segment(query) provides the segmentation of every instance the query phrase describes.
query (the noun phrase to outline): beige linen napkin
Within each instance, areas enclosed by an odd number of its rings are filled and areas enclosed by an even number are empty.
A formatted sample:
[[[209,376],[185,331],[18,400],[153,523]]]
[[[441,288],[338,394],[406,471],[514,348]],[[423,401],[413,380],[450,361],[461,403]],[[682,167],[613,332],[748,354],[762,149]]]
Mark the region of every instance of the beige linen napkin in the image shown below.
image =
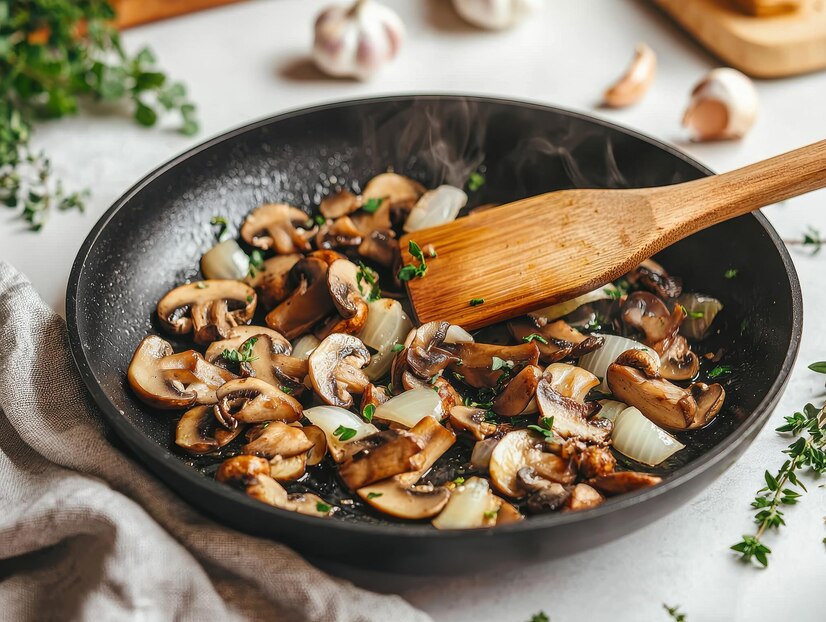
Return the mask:
[[[106,440],[100,413],[87,394],[70,358],[65,322],[44,304],[28,281],[7,263],[0,262],[0,537],[0,619],[20,621],[77,620],[107,621],[204,620],[364,621],[425,622],[430,618],[398,597],[374,594],[320,572],[284,545],[245,535],[212,522],[182,502],[166,487]]]

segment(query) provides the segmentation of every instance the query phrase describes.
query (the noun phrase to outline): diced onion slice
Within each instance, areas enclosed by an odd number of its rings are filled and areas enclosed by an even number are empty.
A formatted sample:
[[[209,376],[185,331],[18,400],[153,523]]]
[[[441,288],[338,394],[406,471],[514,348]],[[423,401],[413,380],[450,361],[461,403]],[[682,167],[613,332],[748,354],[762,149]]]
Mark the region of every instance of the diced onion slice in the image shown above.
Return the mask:
[[[404,231],[411,232],[443,224],[455,220],[460,210],[467,202],[468,197],[461,189],[448,185],[442,185],[423,194],[411,211],[404,225]]]
[[[201,269],[206,279],[217,279],[240,280],[247,276],[249,269],[249,258],[234,239],[229,239],[214,246],[201,257]]]
[[[495,522],[495,512],[499,504],[490,489],[487,480],[477,477],[471,477],[453,491],[447,504],[440,514],[432,522],[435,528],[442,529],[458,529],[479,528],[488,526]]]
[[[489,467],[491,456],[494,449],[499,442],[500,438],[489,438],[482,441],[477,441],[473,448],[470,460],[471,465],[476,469],[487,470]]]
[[[545,320],[549,322],[560,318],[574,311],[583,305],[600,300],[615,298],[619,296],[619,291],[612,283],[572,299],[531,312],[529,316],[535,319]]]
[[[600,379],[601,383],[599,389],[604,392],[610,392],[606,378],[608,368],[623,352],[634,349],[647,350],[657,361],[660,357],[650,348],[641,343],[624,337],[613,335],[602,335],[604,342],[602,347],[581,357],[578,362],[579,366],[589,371]]]
[[[604,399],[599,401],[601,408],[598,414],[603,418],[611,420],[613,422],[622,411],[628,408],[628,405],[622,402],[614,400]]]
[[[615,419],[612,435],[613,445],[618,451],[632,459],[649,466],[656,466],[684,447],[684,445],[644,416],[637,408],[629,407],[622,411]]]
[[[366,437],[379,431],[374,425],[366,422],[359,416],[343,408],[324,405],[326,406],[318,406],[304,410],[303,414],[312,424],[322,429],[325,434],[331,452],[334,456],[341,453],[344,447],[348,444]],[[354,436],[343,441],[333,433],[341,427],[353,429],[357,432]]]
[[[474,339],[472,335],[460,326],[456,325],[450,325],[445,335],[444,343],[452,344],[469,343],[473,343]]]
[[[320,343],[319,339],[311,334],[307,334],[297,339],[294,343],[291,356],[305,361],[316,348]]]
[[[677,303],[682,305],[687,312],[687,316],[680,327],[680,333],[690,339],[701,340],[707,335],[709,328],[717,315],[723,308],[722,302],[715,298],[695,293],[684,293],[677,299]]]
[[[374,415],[377,419],[394,422],[409,428],[413,427],[426,416],[430,416],[439,421],[442,417],[441,400],[437,392],[431,388],[417,387],[392,398],[376,408]]]
[[[368,303],[369,310],[365,325],[357,335],[366,346],[375,350],[370,362],[363,370],[371,381],[375,381],[388,374],[394,356],[393,347],[397,344],[403,344],[406,337],[413,327],[412,323],[397,300],[387,298],[383,298],[378,300]]]

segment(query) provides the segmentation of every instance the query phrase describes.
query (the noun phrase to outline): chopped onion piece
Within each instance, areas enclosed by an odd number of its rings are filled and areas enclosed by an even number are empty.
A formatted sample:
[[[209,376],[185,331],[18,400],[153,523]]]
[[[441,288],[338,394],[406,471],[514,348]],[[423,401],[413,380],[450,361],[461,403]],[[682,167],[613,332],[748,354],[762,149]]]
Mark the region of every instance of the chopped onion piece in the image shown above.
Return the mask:
[[[359,416],[343,408],[325,405],[307,409],[303,411],[304,416],[314,425],[322,429],[325,434],[331,454],[335,457],[337,453],[341,455],[344,447],[348,444],[366,437],[379,431],[374,425],[366,422]],[[348,428],[356,431],[355,435],[343,441],[333,433],[340,428]]]
[[[637,408],[629,407],[622,411],[615,419],[612,435],[613,445],[618,451],[632,459],[650,466],[656,466],[681,449],[685,446],[647,418]]]
[[[723,308],[722,303],[715,298],[695,293],[687,293],[681,295],[676,301],[686,309],[687,316],[680,327],[680,333],[690,339],[701,340],[706,336],[710,327],[716,316]]]
[[[589,371],[600,379],[601,383],[599,389],[604,392],[610,392],[606,378],[608,368],[623,352],[634,349],[647,350],[657,361],[660,357],[650,348],[641,343],[624,337],[613,335],[601,335],[604,339],[604,345],[596,351],[586,354],[578,360],[579,366]]]
[[[489,466],[492,452],[499,442],[500,438],[489,438],[482,441],[477,441],[473,448],[470,463],[475,469],[487,470]]]
[[[372,354],[370,362],[363,370],[371,381],[375,381],[383,377],[389,372],[394,355],[393,348],[396,344],[404,343],[406,337],[413,327],[412,323],[397,300],[387,298],[384,298],[368,303],[369,308],[366,323],[356,336],[367,346],[376,352]]]
[[[611,420],[613,422],[622,411],[628,408],[628,404],[614,400],[604,399],[599,401],[601,408],[598,414],[603,418]]]
[[[409,428],[413,427],[426,416],[430,416],[439,421],[443,416],[440,397],[436,391],[430,388],[418,387],[402,393],[377,407],[374,414],[375,418],[382,420],[395,422]]]
[[[445,335],[444,343],[452,344],[467,343],[473,343],[474,339],[472,335],[460,326],[456,325],[450,325]]]
[[[320,343],[319,339],[311,334],[307,334],[297,339],[294,343],[291,356],[305,361],[316,348]]]
[[[444,185],[424,193],[411,211],[404,225],[404,231],[411,232],[443,224],[455,220],[461,208],[465,206],[468,197],[461,189],[448,185]]]
[[[217,279],[240,280],[247,276],[249,269],[249,258],[234,239],[229,239],[214,246],[201,257],[201,269],[206,279]]]
[[[619,291],[612,283],[572,299],[531,312],[529,316],[533,318],[550,322],[569,314],[584,305],[595,301],[619,297]]]
[[[495,522],[495,514],[499,504],[490,489],[487,480],[477,477],[472,477],[453,491],[447,504],[440,514],[432,522],[435,528],[442,529],[458,529],[479,528],[488,526]]]

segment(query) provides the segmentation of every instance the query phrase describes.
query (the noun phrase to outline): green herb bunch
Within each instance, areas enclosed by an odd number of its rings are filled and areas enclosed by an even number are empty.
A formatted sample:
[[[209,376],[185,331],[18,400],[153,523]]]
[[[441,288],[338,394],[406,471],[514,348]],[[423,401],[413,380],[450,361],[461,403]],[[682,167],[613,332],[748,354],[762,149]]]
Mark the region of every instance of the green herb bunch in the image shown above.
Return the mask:
[[[143,126],[154,126],[162,113],[177,112],[182,119],[181,132],[190,136],[198,130],[194,106],[187,100],[185,87],[179,82],[170,82],[165,74],[157,70],[154,55],[146,48],[131,57],[123,49],[118,32],[113,26],[114,11],[106,0],[0,0],[0,201],[9,208],[20,210],[21,216],[32,230],[40,230],[51,210],[83,209],[86,192],[65,192],[61,181],[53,179],[50,161],[44,153],[32,150],[30,143],[33,121],[37,119],[60,118],[77,112],[79,101],[85,98],[107,102],[127,101],[132,105],[134,119]]]

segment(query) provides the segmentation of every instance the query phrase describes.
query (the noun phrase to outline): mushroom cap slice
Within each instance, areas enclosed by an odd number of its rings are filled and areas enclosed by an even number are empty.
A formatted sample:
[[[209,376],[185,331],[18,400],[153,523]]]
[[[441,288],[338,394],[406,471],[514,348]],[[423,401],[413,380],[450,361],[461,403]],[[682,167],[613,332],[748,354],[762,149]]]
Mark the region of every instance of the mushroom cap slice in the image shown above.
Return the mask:
[[[344,249],[350,247],[359,247],[363,239],[361,230],[356,225],[350,217],[346,216],[342,216],[331,223],[328,222],[323,225],[315,237],[316,246],[321,249],[335,249],[339,248]]]
[[[248,325],[234,326],[229,332],[227,338],[213,342],[208,346],[204,356],[208,362],[213,363],[222,357],[223,351],[237,349],[246,341],[250,338],[262,335],[268,336],[274,343],[282,344],[285,348],[285,353],[289,355],[291,347],[290,342],[285,339],[280,333],[267,327]]]
[[[343,189],[324,198],[319,205],[319,211],[325,218],[332,219],[336,219],[349,214],[359,209],[362,203],[361,198],[346,189]]]
[[[289,494],[284,509],[288,509],[306,515],[322,517],[329,517],[334,511],[334,507],[330,504],[326,503],[322,498],[312,493],[305,492]]]
[[[515,523],[524,520],[524,516],[514,505],[503,499],[494,495],[495,498],[499,504],[498,510],[496,512],[496,517],[495,522],[496,526]]]
[[[307,362],[290,356],[291,348],[291,343],[281,336],[274,338],[269,335],[259,335],[251,338],[255,340],[250,349],[250,360],[244,361],[240,364],[240,371],[243,376],[254,377],[266,382],[288,394],[304,389],[303,380],[307,373]]]
[[[208,344],[216,340],[229,337],[232,328],[239,325],[248,324],[252,318],[256,307],[257,299],[254,289],[242,282],[233,280],[208,280],[179,286],[168,292],[157,304],[157,313],[161,326],[167,331],[173,334],[186,334],[192,331],[196,343]]]
[[[279,456],[283,458],[288,458],[305,453],[314,447],[314,443],[309,439],[302,428],[291,426],[279,421],[274,421],[262,428],[257,433],[242,449],[243,453],[261,456],[270,459]]]
[[[406,344],[406,350],[402,352],[403,356],[397,356],[393,366],[394,384],[396,375],[400,371],[408,370],[418,378],[429,381],[432,377],[447,367],[450,362],[456,358],[448,348],[443,345],[450,326],[449,322],[435,321],[424,324],[412,331]]]
[[[523,413],[535,397],[537,387],[543,373],[540,367],[533,365],[526,365],[517,375],[513,377],[504,389],[495,398],[492,405],[492,409],[497,415],[505,417],[514,417]]]
[[[323,340],[308,358],[310,380],[316,393],[326,404],[348,408],[354,403],[351,393],[361,394],[370,382],[360,369],[368,364],[370,359],[369,351],[359,339],[351,335],[334,333]]]
[[[294,265],[301,259],[302,255],[295,253],[286,255],[277,255],[265,260],[261,266],[252,269],[249,274],[244,280],[247,284],[254,288],[258,294],[260,302],[264,309],[268,311],[287,298],[291,291],[289,274]]]
[[[326,333],[344,333],[351,334],[356,333],[364,327],[368,314],[368,306],[360,291],[358,277],[359,268],[352,262],[346,259],[339,259],[329,265],[327,276],[328,291],[341,319],[334,319],[330,326],[325,329]]]
[[[622,320],[628,326],[645,333],[645,343],[649,345],[665,339],[674,332],[672,315],[662,300],[653,294],[643,291],[636,291],[628,296],[622,308]]]
[[[682,280],[678,277],[670,276],[663,266],[651,259],[647,259],[642,262],[634,269],[625,276],[626,280],[632,285],[637,284],[663,299],[676,298],[682,293]]]
[[[394,232],[389,229],[375,229],[365,236],[358,248],[359,255],[384,267],[389,268],[395,265],[400,258],[400,253],[399,244]]]
[[[583,483],[579,483],[574,486],[566,502],[565,510],[570,511],[575,511],[587,509],[595,507],[599,505],[604,501],[604,497],[596,490],[592,487]]]
[[[241,429],[229,430],[221,426],[216,418],[214,405],[199,405],[186,411],[178,422],[176,428],[176,435],[175,444],[192,454],[204,454],[221,448],[236,438]]]
[[[265,319],[267,325],[281,333],[290,340],[308,331],[333,312],[335,308],[327,287],[326,277],[328,265],[321,257],[305,257],[298,261],[290,271],[290,281],[297,284],[290,296],[268,313]]]
[[[405,487],[398,476],[358,489],[357,493],[364,501],[376,510],[397,518],[412,520],[420,520],[436,516],[446,505],[450,496],[450,491],[444,487],[434,487],[429,485]]]
[[[140,400],[153,407],[164,409],[175,409],[186,408],[196,403],[212,403],[216,401],[215,390],[227,381],[237,377],[232,373],[206,362],[200,354],[192,350],[174,354],[171,345],[160,337],[148,335],[141,342],[135,352],[128,368],[127,377],[130,386]]]
[[[612,424],[610,420],[599,418],[588,419],[600,409],[599,403],[587,403],[580,401],[586,387],[599,385],[599,380],[587,371],[562,364],[553,364],[547,369],[537,388],[536,399],[542,418],[553,418],[553,431],[565,438],[575,437],[587,442],[598,443],[606,443],[610,438]],[[560,372],[560,368],[555,366],[570,367],[594,378],[584,385],[579,380],[580,374],[566,371]],[[566,380],[560,381],[560,376]],[[569,394],[564,395],[560,391]]]
[[[421,184],[407,177],[394,173],[383,173],[372,178],[366,185],[361,195],[363,202],[372,199],[380,199],[387,204],[410,203],[411,207],[423,195],[426,190]]]
[[[463,375],[465,383],[476,388],[494,388],[500,385],[504,374],[509,373],[504,369],[493,369],[493,357],[497,357],[511,364],[513,369],[518,369],[527,365],[537,365],[539,358],[539,351],[536,342],[525,343],[509,346],[477,343],[461,343],[453,347],[455,356],[450,366],[451,370]],[[462,360],[462,365],[456,365],[455,359]]]
[[[456,435],[430,416],[424,416],[409,432],[421,439],[425,443],[420,456],[415,459],[420,460],[418,470],[396,476],[403,486],[408,487],[418,482],[429,470],[435,463],[456,441]]]
[[[215,479],[220,482],[239,483],[245,486],[255,482],[258,477],[264,475],[268,476],[270,469],[269,463],[266,459],[254,456],[246,455],[240,455],[228,459],[221,463],[215,475]]]
[[[548,343],[544,343],[538,340],[532,340],[538,347],[541,361],[545,363],[553,363],[566,359],[575,359],[600,348],[604,342],[604,338],[596,335],[584,335],[561,319],[549,322],[539,328],[533,321],[525,318],[508,321],[508,330],[515,339],[521,341],[535,334],[545,339]]]
[[[307,466],[314,466],[320,463],[327,453],[327,437],[323,430],[317,426],[313,425],[303,426],[302,430],[307,438],[311,441],[313,445],[307,452]]]
[[[456,430],[463,430],[469,432],[475,440],[480,441],[496,433],[497,429],[496,425],[485,420],[486,409],[473,408],[462,406],[455,406],[449,410],[449,418],[451,426]]]
[[[270,461],[270,476],[277,481],[293,481],[302,477],[305,473],[306,461],[306,454],[301,454],[287,458],[280,456],[273,457]]]
[[[628,471],[617,471],[590,479],[588,480],[588,484],[604,494],[611,495],[616,495],[631,492],[658,484],[662,481],[661,477],[647,473]]]
[[[424,444],[423,440],[410,432],[393,429],[389,429],[360,440],[360,449],[339,465],[339,475],[347,487],[354,490],[364,486],[402,473],[416,470],[421,467],[424,458],[421,454]]]
[[[239,421],[246,423],[257,423],[269,421],[282,421],[289,422],[298,420],[302,413],[302,406],[296,399],[265,382],[255,378],[244,378],[230,381],[219,388],[216,394],[218,399],[218,411],[221,423],[230,429],[234,428]]]
[[[525,491],[518,481],[518,471],[524,467],[533,467],[539,475],[549,480],[564,484],[572,483],[575,475],[569,461],[551,453],[543,452],[543,441],[529,430],[515,430],[505,435],[494,448],[490,458],[489,469],[491,481],[500,492],[512,498],[524,497]]]
[[[241,236],[248,244],[263,250],[273,249],[279,255],[311,251],[309,240],[317,231],[317,227],[306,228],[309,217],[306,213],[299,209],[285,204],[265,204],[252,211],[246,218],[240,230]]]

